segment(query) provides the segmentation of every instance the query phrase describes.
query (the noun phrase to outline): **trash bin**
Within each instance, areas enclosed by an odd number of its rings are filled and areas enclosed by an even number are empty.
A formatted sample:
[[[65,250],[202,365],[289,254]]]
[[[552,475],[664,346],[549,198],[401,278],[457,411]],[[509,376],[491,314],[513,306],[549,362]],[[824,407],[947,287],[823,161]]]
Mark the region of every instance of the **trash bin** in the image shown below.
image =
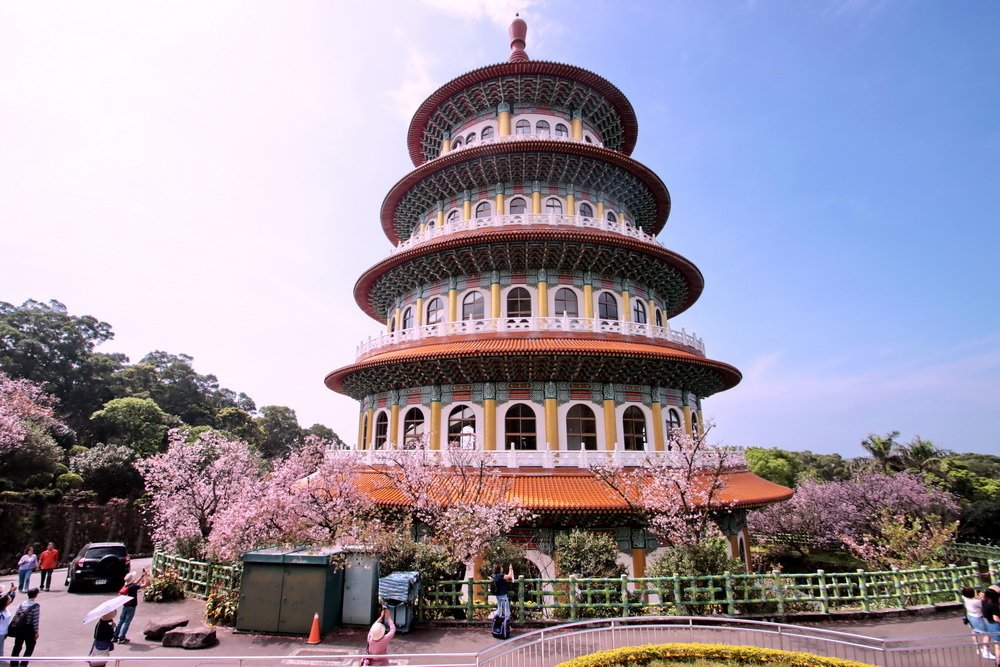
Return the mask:
[[[419,594],[420,573],[416,572],[395,572],[379,579],[379,596],[389,610],[398,633],[408,633],[412,628],[415,604]]]

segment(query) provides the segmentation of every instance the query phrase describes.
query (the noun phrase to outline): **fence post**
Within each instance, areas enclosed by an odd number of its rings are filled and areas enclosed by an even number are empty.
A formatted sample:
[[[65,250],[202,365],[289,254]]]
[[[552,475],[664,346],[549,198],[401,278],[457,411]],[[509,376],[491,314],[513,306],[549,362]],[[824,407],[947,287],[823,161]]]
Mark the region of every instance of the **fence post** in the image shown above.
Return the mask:
[[[685,615],[686,610],[682,603],[682,599],[679,575],[675,571],[672,576],[673,580],[673,586],[675,610],[675,615]]]
[[[621,595],[623,615],[625,617],[629,617],[630,606],[628,586],[628,578],[626,574],[621,574]]]
[[[468,587],[467,592],[466,612],[467,614],[466,622],[472,622],[475,610],[474,589],[474,579],[471,577],[467,579],[466,583]]]
[[[526,615],[525,590],[523,575],[518,577],[518,618],[519,622],[525,621]]]
[[[732,617],[735,615],[735,609],[734,594],[732,582],[732,574],[728,571],[724,571],[724,583],[726,598],[727,612],[727,616]]]
[[[859,590],[861,598],[862,607],[865,612],[870,611],[870,601],[868,595],[868,584],[866,578],[866,573],[864,569],[858,567],[857,572],[859,583]]]
[[[931,576],[927,566],[921,566],[921,576],[927,605],[932,605],[933,603],[932,587],[930,578]]]
[[[903,589],[899,571],[894,565],[891,569],[893,583],[899,608],[905,609],[905,597],[903,593]]]
[[[829,614],[829,601],[826,580],[825,571],[821,569],[816,571],[817,573],[820,597],[821,611],[824,614]]]
[[[775,587],[777,603],[777,611],[780,617],[785,615],[785,608],[784,601],[785,601],[783,584],[779,570],[776,569],[772,571]]]
[[[569,576],[569,586],[568,593],[570,609],[570,620],[577,621],[577,607],[576,584],[576,579],[574,575]]]
[[[955,595],[956,602],[961,602],[962,600],[960,592],[961,588],[956,564],[952,563],[948,565],[950,577],[951,587]]]

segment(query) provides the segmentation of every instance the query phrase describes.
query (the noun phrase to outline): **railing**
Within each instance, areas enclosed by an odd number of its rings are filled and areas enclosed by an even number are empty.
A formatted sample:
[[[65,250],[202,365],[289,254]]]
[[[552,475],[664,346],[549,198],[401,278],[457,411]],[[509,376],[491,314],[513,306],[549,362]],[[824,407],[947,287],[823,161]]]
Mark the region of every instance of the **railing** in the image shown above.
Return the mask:
[[[462,335],[477,335],[493,332],[553,332],[574,333],[593,332],[605,334],[610,333],[633,336],[641,336],[669,342],[688,348],[697,354],[704,356],[705,348],[703,340],[683,329],[679,331],[650,324],[596,318],[564,317],[515,317],[467,320],[426,325],[393,332],[369,339],[358,346],[357,353],[358,358],[384,347],[438,337]]]
[[[960,601],[960,591],[963,586],[980,584],[978,564],[973,565],[866,572],[826,573],[787,574],[781,573],[686,576],[604,579],[583,578],[531,579],[517,578],[512,584],[510,597],[513,616],[518,620],[566,619],[571,620],[617,616],[634,617],[653,615],[773,615],[782,616],[798,613],[829,614],[833,611],[870,611],[882,609],[907,609]],[[487,598],[488,580],[468,579],[436,582],[432,590],[425,591],[418,606],[418,615],[423,619],[454,617],[470,622],[484,619],[494,607]],[[991,560],[990,567],[995,569],[998,563]]]
[[[485,458],[486,465],[506,468],[531,467],[551,468],[562,467],[589,468],[593,465],[611,464],[622,467],[638,467],[650,460],[662,465],[680,467],[687,466],[690,453],[685,454],[675,451],[635,451],[621,449],[618,442],[614,450],[554,450],[547,447],[537,450],[476,450],[473,456]],[[456,465],[468,465],[467,457],[447,450],[405,449],[389,445],[383,448],[362,450],[367,464],[404,465],[412,458],[426,463],[445,466]],[[718,463],[717,453],[712,452],[695,455],[694,466],[699,467],[710,467]],[[741,451],[735,450],[726,458],[733,467],[745,467],[745,457]],[[464,452],[471,450],[458,450]]]
[[[542,140],[580,144],[589,143],[584,140],[580,140],[574,139],[570,136],[557,136],[549,132],[531,132],[527,133],[513,133],[509,135],[503,136],[496,134],[494,136],[483,139],[478,138],[470,143],[463,142],[460,146],[454,147],[447,153],[440,153],[439,157],[478,146],[512,142]],[[593,143],[598,147],[604,147],[599,143]]]
[[[239,592],[241,571],[238,567],[186,559],[157,551],[154,554],[151,568],[154,576],[161,575],[168,569],[175,569],[183,583],[185,594],[193,598],[205,599],[214,591]]]
[[[493,215],[460,221],[447,222],[442,226],[427,226],[422,232],[416,233],[400,243],[391,250],[390,254],[394,254],[435,239],[461,232],[493,228],[507,228],[519,226],[551,226],[598,230],[622,235],[647,243],[662,246],[656,237],[633,225],[623,222],[610,222],[606,220],[576,215],[550,214],[526,214]]]

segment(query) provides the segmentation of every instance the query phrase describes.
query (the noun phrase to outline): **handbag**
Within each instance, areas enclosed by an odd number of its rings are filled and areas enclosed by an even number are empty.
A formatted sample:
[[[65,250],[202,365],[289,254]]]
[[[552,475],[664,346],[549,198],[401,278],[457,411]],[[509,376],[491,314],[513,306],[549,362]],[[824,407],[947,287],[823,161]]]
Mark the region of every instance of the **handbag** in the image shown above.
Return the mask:
[[[371,665],[371,659],[367,657],[363,658],[360,664],[363,667],[367,667]],[[366,642],[365,653],[370,653],[370,644]]]

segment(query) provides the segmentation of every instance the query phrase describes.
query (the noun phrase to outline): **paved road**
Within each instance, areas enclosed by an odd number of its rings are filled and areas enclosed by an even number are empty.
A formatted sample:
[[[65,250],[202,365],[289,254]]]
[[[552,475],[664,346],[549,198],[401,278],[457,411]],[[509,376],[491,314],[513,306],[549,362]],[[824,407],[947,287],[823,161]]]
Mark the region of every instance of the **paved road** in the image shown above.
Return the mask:
[[[40,593],[38,599],[42,606],[39,642],[36,651],[36,656],[81,656],[86,654],[91,644],[93,626],[80,623],[85,613],[105,599],[114,596],[115,591],[68,594],[64,588],[65,572],[63,568],[53,574],[53,591]],[[294,656],[302,658],[301,664],[309,664],[308,656],[320,653],[361,653],[365,644],[365,633],[360,629],[337,630],[317,646],[307,646],[301,637],[279,637],[235,633],[229,628],[218,628],[219,646],[198,652],[199,655]],[[913,638],[962,634],[965,630],[957,613],[873,620],[807,624],[867,636],[891,638]],[[184,615],[191,619],[191,626],[202,624],[204,602],[192,599],[160,604],[147,603],[141,600],[129,633],[131,644],[118,646],[114,652],[115,657],[137,657],[150,658],[163,655],[191,655],[187,651],[165,647],[144,639],[142,631],[149,620],[156,617]],[[397,636],[392,645],[393,653],[459,653],[479,651],[497,643],[483,626],[471,627],[418,629],[413,634]],[[147,567],[150,559],[135,559],[133,569]],[[5,589],[16,576],[0,577],[0,585]],[[32,582],[37,586],[38,576],[33,575]],[[20,593],[15,603],[26,598]]]

